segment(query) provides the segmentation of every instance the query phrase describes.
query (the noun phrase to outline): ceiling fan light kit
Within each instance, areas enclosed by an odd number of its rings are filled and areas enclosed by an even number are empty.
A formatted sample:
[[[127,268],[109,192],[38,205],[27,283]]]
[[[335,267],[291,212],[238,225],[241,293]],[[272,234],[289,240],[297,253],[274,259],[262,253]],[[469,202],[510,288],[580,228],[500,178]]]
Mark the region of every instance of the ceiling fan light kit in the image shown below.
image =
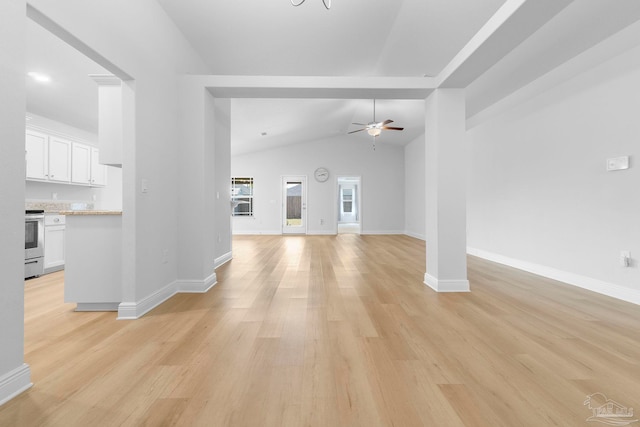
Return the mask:
[[[305,2],[305,0],[291,0],[292,5],[295,6],[299,6]],[[331,6],[331,0],[322,0],[323,3],[326,9],[329,10]]]
[[[374,144],[373,146],[375,151],[375,140],[382,132],[382,130],[394,130],[401,131],[405,128],[399,127],[395,127],[387,126],[388,124],[393,123],[393,120],[388,119],[381,122],[377,122],[375,116],[376,115],[375,108],[375,98],[373,101],[373,121],[367,124],[359,123],[351,123],[360,126],[365,126],[362,128],[347,133],[350,134],[366,130],[369,135],[373,137]]]

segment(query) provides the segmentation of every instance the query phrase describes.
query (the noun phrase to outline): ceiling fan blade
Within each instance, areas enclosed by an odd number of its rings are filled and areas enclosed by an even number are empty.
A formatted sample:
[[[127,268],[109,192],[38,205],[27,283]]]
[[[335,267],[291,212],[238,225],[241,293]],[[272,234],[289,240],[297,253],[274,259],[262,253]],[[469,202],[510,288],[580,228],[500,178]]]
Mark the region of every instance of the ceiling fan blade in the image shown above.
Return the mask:
[[[368,126],[368,124],[360,123],[352,123],[353,125],[364,126]]]
[[[387,125],[388,124],[393,123],[393,120],[388,119],[381,123],[382,125],[383,126]]]
[[[401,131],[405,129],[401,127],[393,127],[383,126],[382,129],[385,130],[396,130]]]
[[[362,129],[355,130],[353,131],[347,133],[350,134],[366,130],[366,128],[364,128]]]

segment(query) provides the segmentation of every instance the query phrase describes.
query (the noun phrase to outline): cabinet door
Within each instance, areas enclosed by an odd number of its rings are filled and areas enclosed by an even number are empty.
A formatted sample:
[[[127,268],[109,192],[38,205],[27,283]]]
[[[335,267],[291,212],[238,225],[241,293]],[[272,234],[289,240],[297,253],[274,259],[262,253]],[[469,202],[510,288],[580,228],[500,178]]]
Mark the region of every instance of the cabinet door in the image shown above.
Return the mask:
[[[48,135],[28,130],[26,132],[25,144],[26,158],[26,178],[31,179],[44,180],[48,179]]]
[[[72,174],[71,178],[73,183],[89,185],[91,178],[90,174],[91,156],[91,147],[83,144],[73,143],[72,146]]]
[[[65,263],[65,225],[60,226],[45,226],[44,237],[44,268],[47,269],[64,265]]]
[[[95,148],[91,148],[91,186],[105,186],[106,184],[107,167],[104,165],[99,163],[99,149]]]
[[[66,182],[71,182],[71,164],[72,142],[56,137],[49,137],[49,181]]]

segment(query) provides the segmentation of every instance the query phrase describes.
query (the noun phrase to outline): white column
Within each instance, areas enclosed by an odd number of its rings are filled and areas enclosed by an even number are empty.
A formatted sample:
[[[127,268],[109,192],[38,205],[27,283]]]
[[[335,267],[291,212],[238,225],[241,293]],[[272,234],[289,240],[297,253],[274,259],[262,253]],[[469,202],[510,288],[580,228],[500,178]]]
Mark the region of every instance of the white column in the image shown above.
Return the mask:
[[[426,100],[426,116],[425,129],[426,147],[425,151],[426,207],[426,270],[424,283],[439,292],[465,292],[470,290],[467,278],[466,251],[466,197],[467,159],[465,145],[465,93],[463,89],[436,89]]]
[[[25,166],[25,62],[24,52],[26,21],[26,5],[24,0],[0,1],[0,39],[2,43],[0,58],[0,92],[2,99],[0,103],[0,213],[0,284],[0,405],[31,386],[30,369],[24,362],[24,253],[22,248],[24,244],[24,235],[22,231],[24,226]]]

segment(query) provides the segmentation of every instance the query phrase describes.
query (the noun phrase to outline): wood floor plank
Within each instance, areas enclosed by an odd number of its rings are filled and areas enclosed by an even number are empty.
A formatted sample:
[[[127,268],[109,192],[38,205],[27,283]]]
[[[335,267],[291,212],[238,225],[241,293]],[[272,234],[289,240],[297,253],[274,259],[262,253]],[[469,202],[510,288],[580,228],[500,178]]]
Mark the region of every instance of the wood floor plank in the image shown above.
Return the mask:
[[[22,427],[41,426],[331,426],[583,426],[591,413],[583,404],[587,395],[599,392],[627,407],[640,408],[640,310],[634,305],[470,256],[468,270],[472,293],[439,294],[424,285],[425,242],[405,236],[340,235],[336,236],[238,236],[233,239],[234,259],[217,270],[218,283],[206,294],[178,294],[137,321],[117,321],[115,313],[79,313],[63,301],[64,271],[25,281],[25,360],[31,367],[35,387],[0,407],[0,426]]]

